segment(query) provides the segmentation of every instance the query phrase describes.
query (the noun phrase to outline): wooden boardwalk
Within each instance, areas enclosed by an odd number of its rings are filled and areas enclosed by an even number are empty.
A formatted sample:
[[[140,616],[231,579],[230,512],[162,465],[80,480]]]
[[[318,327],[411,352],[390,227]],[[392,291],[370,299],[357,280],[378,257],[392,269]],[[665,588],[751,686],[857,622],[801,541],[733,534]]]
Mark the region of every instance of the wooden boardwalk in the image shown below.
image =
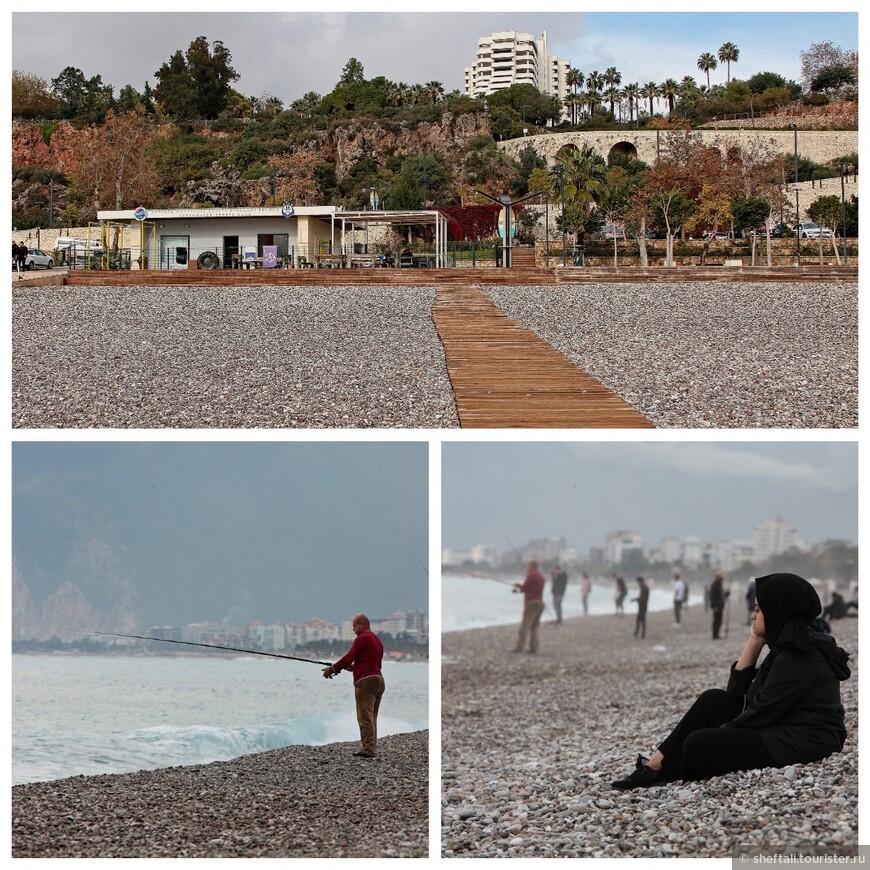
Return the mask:
[[[520,326],[501,312],[478,285],[438,284],[433,319],[444,346],[448,372],[455,396],[460,423],[463,428],[653,428],[653,423],[599,382],[575,366],[563,355],[532,332]]]

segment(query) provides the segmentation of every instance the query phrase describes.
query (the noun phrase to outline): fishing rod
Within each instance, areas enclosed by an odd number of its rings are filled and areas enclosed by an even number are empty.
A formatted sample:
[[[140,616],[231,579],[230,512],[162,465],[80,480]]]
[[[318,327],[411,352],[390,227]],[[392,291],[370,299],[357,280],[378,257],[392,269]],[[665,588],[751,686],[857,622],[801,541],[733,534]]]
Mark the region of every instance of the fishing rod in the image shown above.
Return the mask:
[[[76,633],[122,638],[149,640],[162,642],[240,652],[250,654],[299,661],[327,666],[331,666],[332,663],[293,656],[267,652],[203,643],[128,634],[109,633],[97,631],[88,631],[76,630]]]

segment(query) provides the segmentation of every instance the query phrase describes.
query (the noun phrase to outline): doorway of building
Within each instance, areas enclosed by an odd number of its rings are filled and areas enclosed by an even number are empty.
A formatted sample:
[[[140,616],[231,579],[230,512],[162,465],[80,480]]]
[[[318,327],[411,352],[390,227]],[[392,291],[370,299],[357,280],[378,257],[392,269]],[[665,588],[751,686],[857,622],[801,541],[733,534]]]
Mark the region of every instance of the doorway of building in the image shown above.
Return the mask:
[[[189,236],[173,236],[167,235],[160,237],[160,268],[177,270],[188,268],[189,248]]]
[[[223,269],[232,268],[234,265],[234,257],[237,257],[239,253],[239,236],[223,236]]]

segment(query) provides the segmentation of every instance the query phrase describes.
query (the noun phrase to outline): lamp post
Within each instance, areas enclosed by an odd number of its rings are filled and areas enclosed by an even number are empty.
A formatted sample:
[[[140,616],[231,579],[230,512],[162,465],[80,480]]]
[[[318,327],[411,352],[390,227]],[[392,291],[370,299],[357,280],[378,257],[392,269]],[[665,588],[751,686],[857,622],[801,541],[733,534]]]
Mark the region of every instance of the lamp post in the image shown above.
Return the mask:
[[[842,216],[843,242],[843,249],[844,265],[848,265],[846,235],[846,207],[845,200],[844,177],[844,165],[840,163],[841,198]]]
[[[797,253],[797,266],[800,267],[801,263],[800,236],[801,232],[800,223],[801,225],[799,202],[799,190],[796,186],[795,190],[796,204],[796,231]]]
[[[560,164],[559,169],[560,195],[561,205],[562,235],[563,266],[567,266],[566,257],[566,235],[565,212],[564,179],[564,166]]]

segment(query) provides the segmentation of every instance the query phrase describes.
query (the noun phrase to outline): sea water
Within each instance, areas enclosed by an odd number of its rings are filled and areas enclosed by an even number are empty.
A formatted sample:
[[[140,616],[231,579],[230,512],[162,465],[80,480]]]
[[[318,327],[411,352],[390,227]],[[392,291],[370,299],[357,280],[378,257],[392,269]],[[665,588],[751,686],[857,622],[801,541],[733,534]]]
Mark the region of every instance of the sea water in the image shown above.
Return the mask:
[[[294,744],[316,745],[359,740],[351,673],[344,673],[326,681],[317,665],[249,656],[124,656],[25,654],[12,656],[12,784],[51,780],[82,774],[91,775],[212,762]],[[384,662],[386,689],[378,721],[379,737],[428,728],[428,664]]]
[[[522,610],[522,595],[512,593],[512,582],[461,575],[442,575],[442,632],[509,624],[518,624]],[[588,602],[590,614],[615,614],[614,583],[593,583]],[[570,583],[567,588],[562,603],[563,618],[582,616],[583,610],[579,583]],[[652,587],[647,610],[664,610],[673,607],[673,592],[671,588],[658,588]],[[630,600],[638,596],[637,583],[626,579],[628,592],[623,605],[626,616],[637,614],[637,605]],[[545,605],[544,621],[555,618],[549,584],[545,589]]]

